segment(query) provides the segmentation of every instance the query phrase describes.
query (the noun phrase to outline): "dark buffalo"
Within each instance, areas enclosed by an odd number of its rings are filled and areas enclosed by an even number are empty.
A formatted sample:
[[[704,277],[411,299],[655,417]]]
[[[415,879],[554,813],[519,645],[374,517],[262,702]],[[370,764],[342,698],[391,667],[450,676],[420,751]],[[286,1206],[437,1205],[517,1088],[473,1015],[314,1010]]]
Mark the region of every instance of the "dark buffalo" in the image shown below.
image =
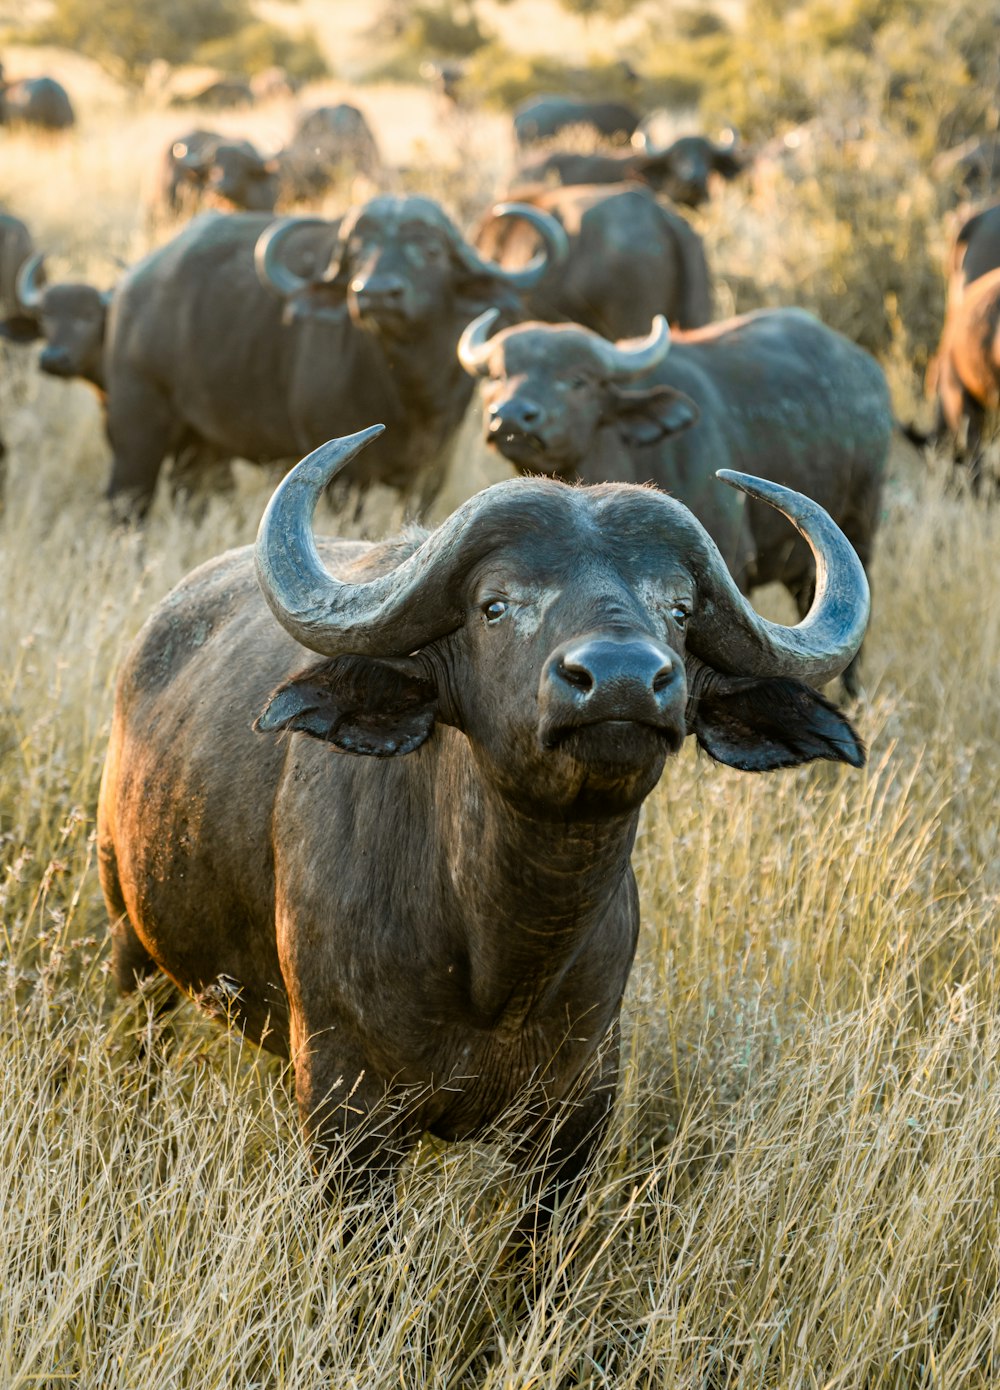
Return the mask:
[[[54,79],[44,76],[9,82],[4,79],[2,65],[0,65],[0,124],[21,124],[52,131],[65,129],[75,125],[75,113],[65,88]]]
[[[518,325],[488,339],[492,318],[487,313],[464,333],[458,352],[467,370],[484,378],[487,439],[521,470],[588,482],[621,481],[654,484],[684,501],[707,528],[744,590],[775,581],[787,586],[803,615],[812,601],[815,573],[808,547],[791,539],[770,508],[720,496],[712,481],[718,465],[754,472],[811,496],[835,517],[866,567],[870,563],[894,421],[884,374],[871,356],[800,309],[757,312],[672,338],[662,317],[646,341],[613,345],[579,326]],[[843,675],[848,694],[858,690],[854,664]]]
[[[605,138],[628,140],[637,128],[640,114],[630,105],[616,101],[598,101],[575,97],[550,95],[530,99],[520,104],[515,110],[513,118],[514,133],[517,144],[522,147],[541,140],[552,138],[569,127],[580,126],[589,127]]]
[[[7,314],[17,309],[16,284],[19,271],[35,249],[30,231],[22,220],[8,213],[0,212],[0,313]]]
[[[643,183],[682,206],[698,207],[709,199],[709,180],[714,173],[730,181],[743,167],[742,159],[732,148],[718,145],[704,137],[689,136],[679,139],[664,150],[646,149],[626,154],[555,152],[535,164],[524,166],[518,171],[518,180],[567,185],[609,184],[632,180]]]
[[[268,461],[295,457],[324,438],[380,415],[399,429],[394,443],[373,448],[353,480],[361,487],[377,481],[396,488],[418,508],[428,505],[443,481],[449,444],[471,397],[471,384],[456,361],[455,348],[472,306],[498,305],[509,315],[521,311],[520,295],[545,273],[546,255],[517,273],[488,263],[466,242],[438,205],[421,197],[381,197],[353,209],[339,223],[295,218],[272,224],[263,214],[202,217],[127,273],[116,294],[107,347],[108,427],[114,457],[108,495],[133,516],[148,508],[163,459],[194,438],[223,456]],[[551,257],[565,250],[561,228],[535,209],[511,206],[507,215],[529,217],[542,233]],[[296,241],[307,259],[296,264],[284,257],[285,246]]]
[[[576,489],[548,480],[511,480],[478,493],[432,534],[373,544],[313,540],[310,519],[323,488],[375,430],[322,447],[283,480],[263,519],[256,548],[237,549],[195,570],[150,616],[121,670],[99,809],[99,868],[112,926],[114,976],[124,991],[156,971],[293,1065],[299,1110],[310,1139],[339,1157],[347,1141],[345,1183],[361,1194],[392,1173],[422,1130],[452,1141],[482,1134],[517,1101],[531,1103],[517,1136],[520,1160],[545,1166],[521,1233],[543,1225],[553,1199],[585,1170],[612,1106],[618,1063],[618,1015],[639,932],[638,894],[629,859],[642,803],[689,732],[713,758],[745,770],[767,770],[821,758],[861,765],[865,752],[850,724],[808,686],[838,675],[859,647],[868,614],[867,584],[855,553],[820,507],[795,493],[737,474],[730,481],[777,507],[810,539],[823,577],[807,622],[794,629],[763,621],[738,591],[708,535],[683,505],[657,491],[617,485]]]
[[[25,262],[16,278],[16,311],[0,323],[0,336],[17,343],[30,343],[44,337],[46,344],[39,356],[39,368],[48,374],[64,378],[82,378],[104,392],[103,352],[111,291],[101,291],[84,282],[67,282],[49,286],[45,284],[43,253],[34,253]]]
[[[202,106],[217,110],[252,105],[254,100],[254,94],[251,87],[242,79],[222,77],[213,80],[194,92],[177,94],[172,97],[170,104],[175,107]]]
[[[519,202],[528,202],[558,220],[569,238],[568,255],[527,298],[531,316],[551,321],[568,320],[581,323],[612,339],[637,335],[648,330],[650,315],[659,313],[683,328],[703,326],[712,318],[712,293],[702,240],[683,217],[659,204],[649,191],[638,187],[617,189],[600,186],[556,188],[516,193]],[[530,228],[488,216],[473,237],[480,251],[510,268],[525,264],[538,246]]]
[[[290,201],[304,201],[321,196],[337,184],[348,181],[358,174],[375,181],[382,172],[382,161],[375,138],[363,113],[353,105],[341,103],[307,110],[299,117],[291,139],[280,154],[285,198]]]
[[[981,211],[965,221],[957,234],[952,254],[950,295],[960,295],[965,286],[1000,266],[1000,203]]]
[[[208,204],[231,210],[273,211],[279,195],[281,168],[278,159],[264,157],[250,141],[232,139],[214,132],[200,129],[190,132],[170,145],[163,157],[157,194],[157,207],[170,214],[189,213],[199,204]]]

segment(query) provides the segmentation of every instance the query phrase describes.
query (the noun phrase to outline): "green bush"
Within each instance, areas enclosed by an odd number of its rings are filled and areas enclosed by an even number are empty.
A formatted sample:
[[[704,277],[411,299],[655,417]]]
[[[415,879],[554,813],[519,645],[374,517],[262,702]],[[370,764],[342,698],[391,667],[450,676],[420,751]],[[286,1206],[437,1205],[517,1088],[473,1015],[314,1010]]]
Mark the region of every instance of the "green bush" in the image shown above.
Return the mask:
[[[316,36],[310,29],[294,33],[262,21],[245,26],[234,34],[200,46],[194,56],[196,61],[230,72],[249,76],[275,66],[283,68],[293,78],[301,82],[317,80],[329,75],[329,68]]]
[[[96,61],[115,77],[130,84],[139,84],[149,64],[159,58],[175,64],[188,61],[206,44],[231,37],[253,20],[248,0],[170,0],[170,4],[153,4],[146,0],[53,0],[50,16],[23,37],[69,48]]]
[[[509,109],[530,96],[549,91],[584,97],[643,101],[637,96],[622,61],[593,61],[586,66],[568,65],[551,56],[516,52],[496,41],[478,50],[467,67],[466,89],[488,105]]]

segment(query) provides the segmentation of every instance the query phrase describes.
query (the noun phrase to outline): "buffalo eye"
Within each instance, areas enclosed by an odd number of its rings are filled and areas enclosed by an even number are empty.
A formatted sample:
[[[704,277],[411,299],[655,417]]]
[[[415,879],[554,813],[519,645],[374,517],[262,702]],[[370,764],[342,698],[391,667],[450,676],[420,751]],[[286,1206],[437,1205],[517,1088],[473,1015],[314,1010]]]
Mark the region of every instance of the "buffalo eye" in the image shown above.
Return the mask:
[[[495,624],[507,613],[509,605],[505,600],[499,599],[493,599],[483,605],[482,610],[484,616],[488,624]]]
[[[688,608],[684,605],[680,603],[675,603],[670,606],[669,611],[672,618],[679,627],[684,628],[689,618],[690,614]]]

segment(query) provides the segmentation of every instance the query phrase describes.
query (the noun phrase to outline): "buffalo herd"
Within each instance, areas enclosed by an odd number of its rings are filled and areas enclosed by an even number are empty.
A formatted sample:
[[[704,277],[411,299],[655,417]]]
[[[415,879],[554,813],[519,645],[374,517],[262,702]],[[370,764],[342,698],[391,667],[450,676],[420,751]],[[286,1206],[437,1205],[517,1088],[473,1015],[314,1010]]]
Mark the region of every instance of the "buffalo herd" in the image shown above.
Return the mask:
[[[531,1113],[516,1139],[533,1194],[523,1232],[530,1237],[588,1163],[615,1094],[620,1004],[636,946],[639,902],[630,857],[642,804],[689,735],[715,761],[758,772],[824,759],[860,767],[866,751],[849,718],[819,690],[834,679],[856,698],[872,561],[895,420],[883,371],[865,350],[795,305],[715,320],[712,273],[690,213],[753,163],[737,136],[676,132],[663,112],[557,94],[532,98],[513,113],[514,172],[504,196],[467,234],[432,196],[393,185],[364,113],[349,104],[308,109],[276,152],[199,126],[177,134],[160,164],[153,211],[182,225],[108,287],[47,278],[45,254],[16,215],[0,214],[0,332],[15,344],[41,340],[40,370],[87,382],[100,396],[112,459],[106,497],[120,524],[142,524],[168,459],[174,492],[227,476],[231,460],[299,462],[276,488],[253,545],[196,569],[155,609],[124,660],[99,805],[99,871],[111,921],[114,976],[125,992],[154,972],[292,1063],[303,1125],[320,1150],[350,1149],[349,1181],[363,1187],[390,1176],[422,1130],[450,1140],[476,1136],[525,1096]],[[1000,205],[966,219],[955,240],[942,342],[928,376],[938,422],[980,486],[984,416],[1000,404]],[[461,422],[481,401],[486,442],[520,475],[473,495],[436,528],[369,543],[314,536],[316,503],[386,484],[418,522],[441,492]],[[800,618],[792,627],[762,619],[746,595],[773,581],[789,589]],[[631,147],[587,153],[551,145],[574,125]],[[0,119],[31,104],[5,83]],[[339,188],[333,215],[309,205]]]

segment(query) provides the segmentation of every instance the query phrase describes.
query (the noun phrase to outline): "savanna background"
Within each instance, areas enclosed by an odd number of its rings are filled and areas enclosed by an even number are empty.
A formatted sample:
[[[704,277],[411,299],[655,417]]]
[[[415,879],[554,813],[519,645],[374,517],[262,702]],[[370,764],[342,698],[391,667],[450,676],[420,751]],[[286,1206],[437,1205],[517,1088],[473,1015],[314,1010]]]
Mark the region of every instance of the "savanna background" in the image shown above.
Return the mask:
[[[535,1254],[535,1299],[502,1251],[519,1209],[503,1143],[421,1147],[386,1206],[358,1214],[320,1202],[283,1068],[186,1006],[159,1021],[155,989],[122,1003],[109,985],[106,917],[94,864],[94,815],[117,664],[150,607],[196,562],[251,538],[275,475],[242,465],[236,495],[186,510],[160,497],[143,532],[114,530],[99,498],[109,460],[93,393],[37,374],[30,352],[2,349],[0,419],[9,457],[0,532],[0,1382],[4,1387],[205,1388],[546,1387],[990,1387],[1000,1379],[1000,831],[1000,607],[995,508],[969,496],[944,456],[895,447],[873,582],[874,610],[857,719],[871,750],[864,772],[815,767],[757,778],[717,767],[687,748],[647,805],[635,858],[645,922],[625,1009],[625,1069],[614,1124],[577,1224],[560,1223]],[[0,202],[29,222],[54,278],[86,278],[102,286],[173,229],[149,226],[142,193],[163,147],[196,123],[247,134],[265,151],[286,139],[295,105],[350,98],[366,111],[398,186],[429,191],[467,225],[502,186],[510,165],[509,104],[537,90],[606,90],[622,57],[641,73],[640,106],[670,104],[682,129],[735,124],[745,144],[772,151],[692,218],[705,238],[722,315],[765,304],[803,304],[874,352],[886,368],[899,417],[927,419],[921,381],[943,319],[945,258],[959,206],[935,156],[1000,120],[1000,11],[989,0],[733,0],[693,4],[523,0],[431,5],[183,0],[168,8],[78,0],[0,6],[7,75],[55,74],[71,91],[79,125],[61,138],[0,130]],[[167,106],[156,58],[233,70],[297,63],[309,83],[298,95],[203,119]],[[482,450],[470,417],[439,512],[506,470]],[[419,73],[421,60],[458,53],[468,62],[464,106],[446,112]],[[380,498],[350,527],[374,534],[399,520]],[[774,150],[773,139],[806,123],[820,135]],[[763,593],[767,613],[792,619],[781,594]],[[340,1239],[348,1215],[360,1224],[350,1245]]]

